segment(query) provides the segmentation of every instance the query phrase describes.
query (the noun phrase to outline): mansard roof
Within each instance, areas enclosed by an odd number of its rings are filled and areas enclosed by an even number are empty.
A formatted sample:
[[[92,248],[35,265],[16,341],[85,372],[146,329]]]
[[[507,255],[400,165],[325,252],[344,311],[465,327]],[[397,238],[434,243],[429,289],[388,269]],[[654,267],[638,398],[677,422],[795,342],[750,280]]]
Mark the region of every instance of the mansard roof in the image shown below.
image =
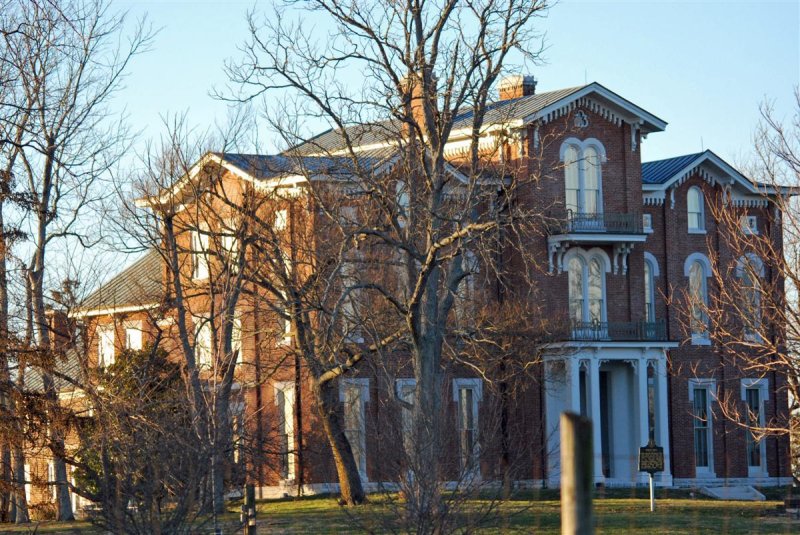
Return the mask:
[[[164,294],[164,288],[162,280],[162,257],[156,250],[149,250],[141,258],[109,280],[84,300],[80,307],[74,310],[71,315],[76,316],[91,316],[117,312],[140,310],[157,306],[162,301]]]

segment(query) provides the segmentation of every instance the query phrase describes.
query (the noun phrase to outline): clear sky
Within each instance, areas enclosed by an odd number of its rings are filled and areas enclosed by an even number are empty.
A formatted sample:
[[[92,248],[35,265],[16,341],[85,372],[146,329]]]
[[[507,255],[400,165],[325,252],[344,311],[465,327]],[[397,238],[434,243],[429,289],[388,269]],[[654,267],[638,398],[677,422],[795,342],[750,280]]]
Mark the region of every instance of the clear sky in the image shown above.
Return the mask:
[[[587,1],[563,0],[553,7],[548,17],[537,22],[547,36],[546,64],[522,67],[539,80],[538,90],[545,91],[597,81],[670,123],[664,133],[653,134],[643,143],[643,159],[652,160],[699,151],[704,146],[733,163],[749,152],[761,101],[774,100],[777,111],[787,117],[792,110],[794,87],[800,83],[800,3],[796,0],[766,1]],[[225,105],[210,98],[209,89],[224,84],[223,60],[238,56],[237,46],[246,39],[245,14],[249,8],[268,9],[271,2],[208,1],[186,0],[141,2],[116,0],[120,8],[129,10],[132,17],[147,13],[154,26],[161,29],[152,51],[136,60],[117,104],[126,106],[134,127],[143,131],[145,137],[159,135],[159,114],[187,111],[191,123],[202,126],[225,120]]]

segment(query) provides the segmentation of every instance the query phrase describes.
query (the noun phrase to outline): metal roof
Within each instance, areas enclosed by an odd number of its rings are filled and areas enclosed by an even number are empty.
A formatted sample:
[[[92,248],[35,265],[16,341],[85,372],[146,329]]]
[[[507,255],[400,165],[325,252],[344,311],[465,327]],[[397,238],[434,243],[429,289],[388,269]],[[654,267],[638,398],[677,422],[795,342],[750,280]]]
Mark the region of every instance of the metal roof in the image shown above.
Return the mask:
[[[235,153],[213,153],[218,157],[251,176],[258,179],[269,179],[293,174],[300,175],[353,175],[357,165],[363,170],[372,170],[397,152],[393,146],[374,150],[359,152],[357,161],[349,156],[308,156],[301,153],[286,153],[278,155],[245,154]]]
[[[156,250],[150,250],[142,257],[114,277],[86,298],[81,305],[73,314],[79,314],[97,310],[141,306],[160,302],[164,294],[164,288],[162,278],[162,257]]]
[[[705,154],[701,152],[650,162],[646,162],[642,163],[642,182],[645,184],[663,184],[673,177],[680,171]]]

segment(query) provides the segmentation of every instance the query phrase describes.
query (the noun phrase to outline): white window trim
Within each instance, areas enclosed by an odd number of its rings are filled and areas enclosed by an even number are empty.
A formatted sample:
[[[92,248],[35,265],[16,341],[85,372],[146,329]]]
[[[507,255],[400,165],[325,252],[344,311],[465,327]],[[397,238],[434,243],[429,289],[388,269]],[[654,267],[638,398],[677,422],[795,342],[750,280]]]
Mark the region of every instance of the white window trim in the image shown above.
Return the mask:
[[[340,380],[339,387],[339,396],[341,404],[346,402],[346,388],[350,385],[361,389],[359,394],[361,417],[361,428],[359,431],[361,441],[360,448],[363,454],[360,460],[359,473],[361,478],[364,482],[368,481],[367,474],[366,420],[367,416],[365,404],[370,401],[369,378],[346,378]]]
[[[472,416],[475,427],[476,435],[472,453],[474,464],[473,469],[474,473],[466,475],[471,479],[479,477],[480,473],[480,458],[481,446],[478,438],[480,435],[480,429],[479,406],[482,400],[482,391],[483,381],[478,378],[457,378],[453,380],[452,395],[453,401],[458,408],[460,389],[464,388],[473,390],[472,403]],[[463,451],[458,454],[463,454]]]
[[[748,235],[759,235],[758,224],[758,217],[754,215],[745,214],[740,217],[740,224],[743,234]]]
[[[644,213],[642,215],[643,219],[642,224],[643,222],[643,232],[647,234],[652,234],[654,231],[652,224],[652,214]]]
[[[402,440],[407,453],[410,454],[413,449],[413,436],[409,434],[413,429],[413,413],[403,405],[399,405],[400,415],[399,421]],[[410,378],[400,378],[395,380],[395,392],[398,399],[407,403],[414,404],[414,400],[416,383],[416,379]],[[403,391],[408,388],[412,388],[412,397],[410,401],[404,398]]]
[[[26,500],[30,504],[32,487],[31,478],[31,468],[29,464],[25,463],[23,468],[24,472],[24,489]]]
[[[106,324],[98,325],[96,328],[96,335],[98,347],[98,367],[103,368],[107,368],[115,363],[116,355],[116,326],[114,322]],[[109,353],[107,355],[104,350],[105,334],[110,332],[110,345],[108,348]]]
[[[600,164],[598,167],[598,187],[597,214],[604,213],[603,183],[602,166],[607,161],[605,148],[601,142],[595,138],[588,138],[584,140],[580,140],[574,137],[570,137],[563,142],[559,151],[559,157],[562,164],[565,158],[567,149],[571,147],[577,149],[578,179],[578,214],[585,214],[584,206],[585,202],[585,158],[584,153],[585,149],[590,147],[596,149]]]
[[[144,344],[143,335],[143,323],[141,320],[125,321],[124,327],[125,333],[125,345],[126,349],[137,350],[141,350]],[[130,344],[129,333],[130,331],[138,333],[138,347],[132,347],[136,344]]]
[[[288,210],[286,209],[275,210],[273,228],[277,232],[285,230],[288,226]]]
[[[742,279],[746,273],[746,264],[748,263],[754,267],[754,275],[760,280],[758,281],[759,287],[756,296],[758,303],[757,317],[755,322],[756,326],[756,330],[752,331],[748,330],[746,324],[744,327],[744,336],[747,341],[754,342],[763,342],[758,329],[762,324],[763,318],[763,311],[760,292],[762,291],[762,286],[765,275],[765,270],[763,262],[755,253],[746,253],[737,260],[735,274],[738,279]]]
[[[214,347],[213,334],[211,322],[211,318],[206,314],[196,315],[192,314],[194,325],[194,332],[195,364],[198,369],[211,368],[214,363]],[[208,328],[208,357],[201,359],[200,342],[201,331],[203,331]]]
[[[284,414],[280,416],[284,419],[284,428],[287,432],[287,446],[288,452],[287,481],[294,481],[296,478],[296,455],[292,452],[295,447],[295,434],[296,434],[294,417],[296,400],[296,386],[294,381],[279,381],[274,383],[274,403],[278,407],[278,392],[283,393],[284,399]],[[286,416],[286,412],[290,412],[291,418],[287,421]],[[287,402],[290,408],[287,411]]]
[[[748,389],[758,389],[760,406],[759,409],[759,425],[763,427],[766,421],[765,414],[765,404],[769,399],[768,379],[764,378],[745,378],[741,380],[740,394],[742,401],[746,404],[746,393]],[[766,453],[766,440],[762,438],[759,445],[760,466],[754,467],[748,465],[748,477],[767,477],[768,473]],[[746,428],[744,432],[750,432]]]
[[[707,424],[708,434],[708,467],[697,467],[695,459],[695,469],[697,478],[716,478],[714,467],[714,421],[712,409],[712,404],[717,398],[717,388],[715,379],[707,378],[693,378],[689,380],[689,402],[694,403],[694,389],[704,389],[708,391],[706,412],[709,415]],[[694,436],[692,433],[692,444],[694,444]],[[694,445],[692,449],[694,454]],[[694,433],[694,428],[691,432]]]
[[[242,315],[240,309],[235,309],[232,319],[231,332],[231,351],[239,351],[236,357],[235,366],[237,366],[243,362],[243,346],[244,332]]]
[[[193,280],[198,281],[208,280],[210,274],[210,268],[208,255],[210,240],[209,228],[207,224],[201,223],[198,228],[191,231],[192,276]]]
[[[569,261],[574,257],[581,258],[583,271],[582,276],[582,322],[589,322],[589,263],[594,259],[598,259],[603,269],[604,276],[602,278],[602,295],[603,305],[601,309],[601,323],[607,322],[607,307],[608,303],[607,294],[607,277],[604,275],[611,272],[611,261],[606,252],[599,248],[594,248],[587,250],[580,248],[571,248],[564,256],[563,262],[567,269],[565,270],[569,277]]]
[[[687,230],[689,234],[706,234],[707,232],[705,226],[705,201],[704,194],[701,188],[697,186],[691,186],[687,191],[686,197],[687,207]],[[699,221],[701,226],[697,227],[689,227],[689,209],[688,202],[690,193],[696,190],[699,194]]]
[[[700,263],[703,269],[703,288],[704,304],[707,308],[709,301],[708,279],[712,276],[712,270],[710,262],[706,255],[698,252],[694,252],[687,257],[684,264],[684,275],[687,279],[687,286],[691,266],[696,262]],[[710,334],[708,330],[702,333],[691,333],[691,345],[706,346],[711,345]],[[708,319],[706,319],[706,324],[708,328]]]
[[[660,276],[660,272],[658,262],[656,258],[652,253],[645,251],[644,254],[644,263],[650,267],[650,293],[649,297],[651,302],[652,310],[652,320],[656,321],[655,311],[656,313],[656,278]]]

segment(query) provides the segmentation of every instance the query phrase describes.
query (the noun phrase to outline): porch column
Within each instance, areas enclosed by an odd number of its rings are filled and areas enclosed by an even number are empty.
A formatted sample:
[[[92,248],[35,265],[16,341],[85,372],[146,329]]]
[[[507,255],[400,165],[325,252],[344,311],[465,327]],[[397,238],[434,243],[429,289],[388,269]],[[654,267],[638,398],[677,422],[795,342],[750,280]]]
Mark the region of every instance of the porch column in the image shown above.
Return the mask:
[[[667,380],[666,358],[663,354],[657,361],[655,372],[657,384],[657,391],[656,436],[657,444],[663,448],[664,456],[664,472],[657,475],[660,481],[663,485],[672,486],[672,480],[670,458],[669,427]]]
[[[595,354],[590,361],[588,376],[589,388],[591,397],[590,404],[591,417],[593,428],[594,470],[595,483],[604,481],[603,466],[602,436],[601,419],[600,382],[600,361]]]
[[[569,375],[569,379],[568,383],[569,389],[567,401],[568,410],[569,410],[577,414],[581,414],[580,397],[580,360],[577,356],[573,356],[569,361],[569,368],[567,372]]]
[[[638,454],[638,448],[647,444],[649,440],[648,387],[648,361],[644,358],[640,358],[633,363],[637,370],[638,382],[638,406],[639,416],[638,420],[639,424],[639,444],[636,446]]]

